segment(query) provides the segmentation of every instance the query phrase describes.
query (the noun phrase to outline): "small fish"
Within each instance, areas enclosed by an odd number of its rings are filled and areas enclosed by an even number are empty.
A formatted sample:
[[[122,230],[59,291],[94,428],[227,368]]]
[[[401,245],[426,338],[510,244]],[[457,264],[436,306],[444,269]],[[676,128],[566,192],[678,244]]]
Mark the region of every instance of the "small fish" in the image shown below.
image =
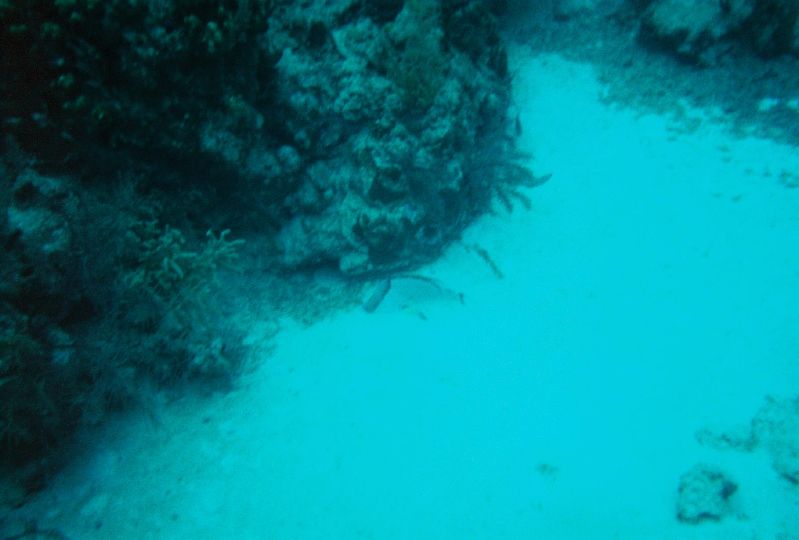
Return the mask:
[[[385,278],[378,283],[373,292],[365,302],[362,307],[368,313],[372,313],[376,310],[391,288],[391,278]]]

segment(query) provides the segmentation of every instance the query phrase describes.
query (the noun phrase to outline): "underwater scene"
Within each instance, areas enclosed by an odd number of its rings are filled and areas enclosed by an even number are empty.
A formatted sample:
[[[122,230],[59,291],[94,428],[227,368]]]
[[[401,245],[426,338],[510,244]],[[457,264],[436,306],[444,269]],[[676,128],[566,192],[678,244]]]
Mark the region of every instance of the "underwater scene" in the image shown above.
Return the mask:
[[[799,540],[799,0],[0,0],[0,540],[266,539],[271,540],[656,539]]]

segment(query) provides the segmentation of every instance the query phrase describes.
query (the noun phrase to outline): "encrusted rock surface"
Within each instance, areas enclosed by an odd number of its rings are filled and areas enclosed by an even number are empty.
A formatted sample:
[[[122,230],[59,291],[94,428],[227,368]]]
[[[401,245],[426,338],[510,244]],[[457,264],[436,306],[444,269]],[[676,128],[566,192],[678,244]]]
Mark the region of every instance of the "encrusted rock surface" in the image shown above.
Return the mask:
[[[676,508],[677,519],[684,522],[694,524],[706,521],[718,521],[732,512],[731,499],[737,490],[738,485],[722,471],[716,467],[704,464],[698,464],[681,476],[679,484]]]

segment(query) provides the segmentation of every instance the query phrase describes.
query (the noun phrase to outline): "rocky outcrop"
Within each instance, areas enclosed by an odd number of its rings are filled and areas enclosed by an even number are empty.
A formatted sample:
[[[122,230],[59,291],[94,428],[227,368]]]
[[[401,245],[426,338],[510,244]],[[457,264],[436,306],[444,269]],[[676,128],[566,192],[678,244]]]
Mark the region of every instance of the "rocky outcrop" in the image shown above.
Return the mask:
[[[510,76],[494,15],[503,1],[329,0],[255,2],[198,0],[86,1],[12,0],[0,3],[0,89],[4,152],[0,157],[0,244],[0,379],[0,413],[0,461],[26,460],[55,447],[82,420],[99,418],[107,407],[118,407],[147,384],[166,386],[198,377],[224,379],[236,371],[241,338],[224,322],[226,305],[218,288],[221,275],[240,263],[243,230],[256,272],[332,267],[349,276],[385,274],[433,259],[503,189],[534,178],[522,165],[512,163],[512,139],[506,134]]]
[[[260,2],[238,1],[219,6],[217,2],[149,1],[134,3],[117,0],[106,2],[11,2],[1,7],[3,52],[3,120],[5,129],[50,167],[103,181],[122,170],[136,170],[144,190],[154,188],[179,200],[188,191],[199,194],[186,211],[193,215],[199,230],[225,222],[256,228],[275,238],[276,258],[284,268],[335,266],[347,274],[365,274],[409,266],[436,255],[482,207],[491,191],[492,165],[510,150],[504,136],[509,82],[506,57],[494,19],[495,2],[362,1]]]
[[[733,46],[747,47],[764,56],[784,54],[799,54],[799,27],[797,23],[799,4],[796,0],[723,0],[711,2],[697,2],[693,0],[656,0],[649,3],[643,11],[639,35],[643,41],[672,52],[689,61],[701,64],[713,64]]]
[[[507,61],[491,14],[480,2],[449,4],[409,1],[378,17],[319,9],[312,25],[314,47],[307,42],[309,34],[295,30],[309,22],[308,8],[289,6],[268,33],[268,41],[280,58],[277,63],[277,100],[285,114],[287,130],[302,164],[296,174],[296,190],[284,200],[285,220],[277,236],[284,266],[334,265],[347,274],[375,273],[412,265],[434,256],[483,205],[491,188],[485,181],[493,175],[479,148],[488,144],[500,155],[508,151],[502,140],[508,96]]]

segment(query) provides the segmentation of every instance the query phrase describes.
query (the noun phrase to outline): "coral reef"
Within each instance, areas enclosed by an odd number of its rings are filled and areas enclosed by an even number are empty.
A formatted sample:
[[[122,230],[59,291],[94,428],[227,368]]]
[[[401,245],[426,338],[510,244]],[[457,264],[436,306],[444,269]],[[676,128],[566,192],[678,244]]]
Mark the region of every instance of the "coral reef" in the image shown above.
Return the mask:
[[[799,4],[794,0],[725,0],[718,2],[696,2],[692,0],[656,0],[652,2],[638,2],[638,7],[645,3],[639,35],[644,41],[671,51],[692,62],[703,64],[715,64],[736,45],[746,47],[764,56],[771,56],[788,53],[799,54]]]
[[[306,7],[284,7],[286,15],[269,28],[269,43],[281,44],[282,53],[277,64],[278,100],[285,102],[289,129],[295,136],[294,146],[302,156],[312,147],[317,157],[306,161],[297,192],[286,199],[287,218],[277,236],[284,266],[334,265],[346,274],[355,275],[386,272],[413,265],[435,256],[477,212],[481,211],[492,194],[492,173],[479,158],[481,145],[493,147],[495,157],[510,153],[504,134],[509,83],[505,56],[491,13],[479,2],[445,3],[408,1],[392,17],[356,17],[328,9],[314,23],[317,47],[302,46],[308,35],[296,31],[310,19]]]
[[[477,149],[490,147],[494,162],[512,149],[505,135],[509,79],[506,56],[496,27],[493,2],[450,2],[270,1],[187,2],[179,1],[39,1],[6,1],[0,9],[4,47],[1,68],[12,76],[4,79],[2,120],[7,131],[50,170],[67,171],[93,181],[124,169],[138,171],[148,186],[176,196],[190,189],[202,192],[192,213],[209,218],[198,227],[219,229],[235,225],[274,229],[283,267],[334,265],[347,274],[377,273],[414,265],[435,256],[492,197],[491,171],[475,157]],[[230,223],[232,207],[238,223]]]
[[[272,0],[141,0],[9,0],[0,2],[0,86],[4,152],[0,161],[0,243],[0,458],[4,464],[43,458],[80,425],[100,421],[105,411],[136,401],[145,387],[170,388],[186,380],[230,380],[242,366],[241,339],[228,314],[225,280],[233,271],[285,273],[330,268],[352,277],[392,274],[433,258],[498,196],[529,202],[514,186],[539,182],[515,156],[507,114],[510,78],[495,15],[503,2],[396,0]]]

